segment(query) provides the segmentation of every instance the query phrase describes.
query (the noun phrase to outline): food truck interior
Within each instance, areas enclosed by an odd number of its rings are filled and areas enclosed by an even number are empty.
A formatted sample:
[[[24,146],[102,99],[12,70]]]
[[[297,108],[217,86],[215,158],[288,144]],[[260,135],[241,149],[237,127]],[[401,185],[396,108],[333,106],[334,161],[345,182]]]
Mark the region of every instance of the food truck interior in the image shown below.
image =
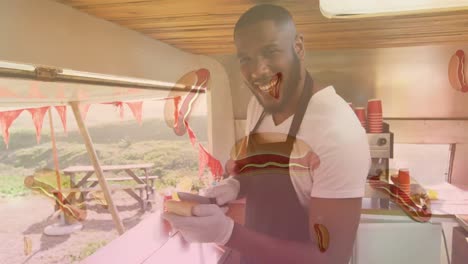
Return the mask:
[[[464,57],[468,49],[468,1],[428,1],[427,5],[397,5],[376,9],[372,1],[357,1],[368,5],[348,9],[337,1],[301,0],[276,1],[244,0],[157,1],[141,0],[2,0],[0,6],[0,112],[19,107],[36,107],[50,101],[58,104],[54,93],[46,100],[20,95],[24,87],[13,87],[11,80],[37,81],[42,92],[55,80],[35,79],[34,68],[41,67],[60,70],[69,69],[99,79],[98,87],[118,87],[110,79],[134,78],[121,86],[157,90],[157,96],[168,96],[172,85],[189,72],[207,68],[209,74],[209,85],[201,105],[207,109],[207,150],[223,164],[229,158],[231,147],[245,135],[247,105],[252,95],[241,77],[232,32],[239,15],[255,4],[271,3],[283,6],[290,11],[297,25],[297,30],[304,35],[306,67],[318,85],[332,85],[354,110],[367,107],[370,100],[378,99],[382,106],[382,129],[378,132],[367,130],[372,162],[368,178],[377,176],[389,182],[400,170],[409,169],[412,190],[423,189],[431,203],[432,215],[429,221],[421,223],[411,218],[391,199],[368,186],[363,203],[361,222],[350,263],[468,263],[468,121],[468,71]],[[154,235],[157,228],[145,220],[87,258],[83,263],[108,263],[124,259],[130,263],[164,263],[163,259],[176,263],[235,263],[235,253],[225,248],[181,245],[180,236]],[[0,250],[0,259],[5,256],[21,263],[28,255],[12,256],[14,251]],[[234,207],[236,221],[242,222],[243,204],[240,200]],[[146,245],[133,249],[125,248],[133,240],[139,240]],[[76,82],[76,77],[60,80],[64,85]],[[112,224],[118,226],[119,220],[114,211]],[[43,263],[32,257],[29,263]],[[66,98],[63,102],[70,102],[77,98]],[[80,236],[87,228],[72,235]],[[145,238],[146,229],[153,236]],[[122,100],[128,99],[125,94],[120,94]]]

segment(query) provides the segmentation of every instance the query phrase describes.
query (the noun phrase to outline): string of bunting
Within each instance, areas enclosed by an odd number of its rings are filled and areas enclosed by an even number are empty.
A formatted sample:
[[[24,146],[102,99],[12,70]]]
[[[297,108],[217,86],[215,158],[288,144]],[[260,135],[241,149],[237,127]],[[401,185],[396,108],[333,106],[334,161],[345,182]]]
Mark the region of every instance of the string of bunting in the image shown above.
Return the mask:
[[[40,143],[41,133],[45,115],[51,106],[43,106],[45,107],[29,108],[5,111],[0,111],[0,128],[2,132],[3,141],[8,149],[10,135],[9,130],[14,121],[18,118],[23,111],[28,111],[31,115],[36,132],[36,139],[38,144]],[[138,123],[142,126],[142,112],[143,102],[126,102],[116,101],[118,102],[104,103],[105,104],[110,104],[114,106],[119,110],[120,118],[124,118],[124,104],[128,106]],[[58,106],[53,106],[60,118],[65,133],[67,133],[67,105],[60,105]],[[82,104],[79,109],[84,120],[85,119],[90,108],[91,104]]]

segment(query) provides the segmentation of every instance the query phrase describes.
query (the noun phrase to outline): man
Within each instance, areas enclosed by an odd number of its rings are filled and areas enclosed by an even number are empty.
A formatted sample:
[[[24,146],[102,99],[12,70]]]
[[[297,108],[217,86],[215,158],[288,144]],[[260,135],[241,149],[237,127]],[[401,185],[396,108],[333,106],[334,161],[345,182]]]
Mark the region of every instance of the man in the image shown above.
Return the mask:
[[[361,201],[370,164],[370,154],[365,132],[348,104],[336,94],[332,86],[316,87],[304,65],[305,54],[303,36],[297,33],[292,17],[286,9],[272,5],[260,5],[252,8],[242,15],[235,27],[234,39],[240,64],[240,69],[246,84],[255,96],[248,105],[247,133],[244,157],[258,157],[262,150],[275,149],[275,153],[267,157],[280,159],[289,154],[299,151],[298,142],[305,143],[312,158],[306,172],[294,169],[290,154],[288,170],[265,170],[242,174],[239,167],[230,170],[235,175],[224,180],[218,185],[207,190],[205,195],[215,198],[219,206],[245,195],[247,199],[245,226],[234,224],[217,205],[198,205],[193,208],[194,217],[182,217],[170,214],[163,215],[190,242],[212,242],[224,245],[240,252],[243,257],[241,263],[349,263],[360,217]],[[272,142],[270,138],[277,138],[284,134],[283,140]]]

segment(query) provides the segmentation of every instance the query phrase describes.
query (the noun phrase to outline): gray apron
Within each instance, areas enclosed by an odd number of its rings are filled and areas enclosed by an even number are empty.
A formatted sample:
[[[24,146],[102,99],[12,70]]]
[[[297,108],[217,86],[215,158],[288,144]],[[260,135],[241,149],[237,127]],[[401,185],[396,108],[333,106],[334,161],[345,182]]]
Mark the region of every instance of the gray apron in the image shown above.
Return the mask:
[[[245,227],[273,237],[286,240],[303,241],[309,241],[309,230],[308,217],[306,211],[299,201],[289,174],[289,168],[282,170],[277,170],[272,173],[260,173],[253,175],[241,175],[237,178],[241,183],[242,188],[241,193],[246,195]],[[301,98],[290,128],[286,142],[267,143],[272,147],[285,149],[281,153],[289,153],[286,164],[289,164],[289,157],[293,147],[294,141],[301,124],[310,99],[312,94],[311,90],[312,82],[311,78],[307,73]],[[242,256],[241,264],[257,264],[261,262],[254,257]],[[261,144],[249,139],[247,149],[248,153],[255,153],[255,149]],[[253,139],[251,136],[256,131],[265,116],[265,112],[263,112],[256,125],[248,136]]]

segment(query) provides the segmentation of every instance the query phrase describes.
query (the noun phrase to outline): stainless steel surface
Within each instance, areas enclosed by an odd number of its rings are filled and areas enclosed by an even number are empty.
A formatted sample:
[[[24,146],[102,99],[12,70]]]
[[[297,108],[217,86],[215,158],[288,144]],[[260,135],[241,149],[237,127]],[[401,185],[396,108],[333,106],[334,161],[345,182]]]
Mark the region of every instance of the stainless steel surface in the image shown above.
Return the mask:
[[[385,158],[372,158],[371,161],[371,166],[368,175],[370,177],[375,176],[379,176],[383,173],[385,177],[388,177],[389,175],[389,160]]]
[[[383,174],[385,177],[389,177],[389,159],[393,157],[393,152],[394,138],[392,133],[388,124],[384,122],[383,125],[383,133],[369,133],[367,134],[371,157],[371,167],[368,174],[369,177],[374,176],[379,176]]]
[[[355,106],[366,107],[368,99],[376,98],[382,99],[383,107],[383,117],[388,118],[468,118],[468,96],[451,88],[447,75],[449,58],[459,49],[464,49],[466,53],[468,46],[464,45],[427,46],[374,49],[362,49],[321,51],[307,50],[305,58],[305,65],[311,73],[316,84],[323,87],[333,85],[339,95]],[[235,55],[219,55],[214,57],[225,67],[230,79],[235,119],[246,119],[247,105],[251,96],[250,90],[245,87],[239,71],[239,63]]]
[[[393,134],[391,133],[382,133],[378,134],[367,134],[370,148],[371,156],[373,158],[393,158]]]
[[[456,219],[462,228],[464,228],[467,233],[468,231],[468,215],[458,215],[457,214]]]

